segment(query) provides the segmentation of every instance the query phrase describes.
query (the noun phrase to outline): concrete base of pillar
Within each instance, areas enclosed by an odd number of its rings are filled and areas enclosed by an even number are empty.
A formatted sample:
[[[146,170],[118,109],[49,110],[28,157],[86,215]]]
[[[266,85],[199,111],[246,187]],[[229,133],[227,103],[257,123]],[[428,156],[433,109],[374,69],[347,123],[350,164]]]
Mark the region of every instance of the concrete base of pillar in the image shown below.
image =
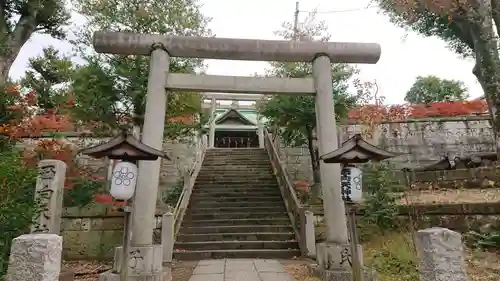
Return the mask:
[[[127,281],[172,281],[171,270],[169,267],[165,267],[163,270],[152,275],[136,276],[129,276]],[[123,281],[121,280],[120,279],[120,274],[116,273],[111,272],[113,271],[108,271],[99,275],[99,281]]]
[[[350,270],[353,261],[351,251],[351,246],[348,244],[322,243],[318,243],[316,246],[316,257],[319,268],[330,270],[338,270],[336,269]],[[363,265],[363,253],[362,246],[358,244],[358,257],[361,265]]]
[[[336,270],[327,270],[319,268],[317,265],[311,265],[310,268],[312,272],[315,276],[319,278],[323,281],[353,281],[352,271],[340,269]],[[378,275],[375,271],[365,267],[363,267],[363,271],[364,275],[363,281],[379,281]]]
[[[165,278],[163,274],[168,274],[170,277],[170,268],[163,268],[163,250],[162,245],[150,245],[146,246],[130,246],[128,252],[128,280],[135,281],[156,281],[171,280],[169,279],[157,279],[160,278]],[[116,274],[119,278],[119,272],[121,272],[122,260],[122,246],[115,248],[114,262],[112,270],[106,275],[103,274],[104,278],[108,278],[99,281],[112,281],[116,279],[108,279],[110,278],[115,278]]]
[[[312,267],[313,273],[324,281],[353,281],[352,270],[352,259],[351,248],[349,244],[344,244],[344,245],[332,243],[318,243],[317,245],[316,252],[317,266]],[[364,267],[363,258],[363,250],[361,245],[357,246],[359,260],[364,272],[364,281],[377,281],[378,277],[375,271]]]

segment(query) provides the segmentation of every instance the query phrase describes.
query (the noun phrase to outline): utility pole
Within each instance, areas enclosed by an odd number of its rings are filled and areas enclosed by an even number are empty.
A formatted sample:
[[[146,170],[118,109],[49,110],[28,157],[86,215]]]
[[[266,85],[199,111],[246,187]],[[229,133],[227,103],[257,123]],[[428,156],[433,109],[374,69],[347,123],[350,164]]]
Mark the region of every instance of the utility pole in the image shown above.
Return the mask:
[[[293,25],[294,31],[294,40],[298,40],[298,28],[299,10],[299,1],[297,1],[296,4],[294,16],[294,27]]]

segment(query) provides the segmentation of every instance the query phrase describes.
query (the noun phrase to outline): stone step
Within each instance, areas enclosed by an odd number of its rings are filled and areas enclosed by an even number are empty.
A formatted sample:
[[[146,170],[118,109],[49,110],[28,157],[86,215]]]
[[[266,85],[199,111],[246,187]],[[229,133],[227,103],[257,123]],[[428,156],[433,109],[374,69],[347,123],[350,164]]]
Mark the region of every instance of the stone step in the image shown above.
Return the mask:
[[[224,188],[208,186],[198,185],[193,190],[193,195],[201,195],[224,196],[247,196],[257,195],[266,196],[279,196],[281,195],[279,187],[264,187],[254,188],[256,187],[242,188],[224,187]]]
[[[208,169],[218,168],[220,169],[227,166],[235,166],[234,168],[236,169],[241,167],[244,166],[248,168],[266,168],[271,169],[271,164],[267,161],[259,161],[261,162],[245,160],[244,159],[240,160],[229,160],[225,159],[227,160],[215,161],[203,161],[201,170]],[[243,166],[242,163],[246,163]]]
[[[236,166],[208,166],[202,167],[199,173],[200,174],[210,173],[215,172],[236,173],[239,173],[243,171],[248,172],[255,172],[253,173],[262,172],[268,172],[272,173],[272,168],[270,165],[262,166],[249,166],[240,165]]]
[[[206,154],[211,156],[214,155],[247,155],[251,156],[260,155],[268,155],[267,151],[262,149],[263,150],[250,150],[242,151],[244,150],[239,151],[235,150],[231,151],[222,151],[208,150],[207,149]]]
[[[184,220],[183,225],[187,227],[192,226],[236,226],[259,225],[285,225],[290,223],[290,219],[287,217],[281,218],[254,218],[232,219],[223,219],[201,220]]]
[[[247,168],[248,169],[234,170],[219,170],[205,171],[201,171],[198,175],[199,177],[204,176],[241,176],[250,175],[248,174],[255,175],[274,175],[274,174],[271,168],[269,168],[265,170],[255,171],[256,170],[251,170]]]
[[[266,183],[249,183],[251,184],[245,183],[206,183],[202,185],[196,184],[195,182],[194,189],[195,190],[198,188],[202,187],[205,189],[224,189],[228,190],[231,189],[235,189],[244,191],[245,190],[247,191],[252,190],[256,191],[259,190],[274,189],[278,189],[279,188],[277,182],[276,182],[272,184]]]
[[[255,206],[266,207],[266,206],[270,207],[274,207],[282,205],[284,205],[283,200],[279,199],[281,200],[275,201],[266,201],[244,202],[234,202],[216,201],[210,202],[212,201],[208,201],[192,202],[194,203],[188,206],[194,209],[208,208],[217,207],[248,207]]]
[[[269,206],[261,206],[235,207],[234,206],[228,207],[227,206],[221,207],[222,206],[207,208],[193,208],[194,206],[189,207],[186,213],[189,214],[212,213],[223,213],[246,212],[286,212],[286,209],[283,203],[279,205]]]
[[[269,163],[269,158],[267,154],[254,155],[240,154],[222,155],[224,154],[216,155],[212,155],[206,155],[204,159],[210,160],[215,159],[220,159],[225,160],[223,159],[228,159],[235,160],[233,159],[252,160],[267,160]]]
[[[295,241],[204,241],[202,242],[185,242],[175,243],[174,249],[193,250],[241,250],[264,249],[297,249],[299,244]]]
[[[257,196],[282,196],[278,187],[258,188],[234,188],[230,187],[222,188],[218,188],[214,187],[206,188],[203,186],[197,186],[194,190],[193,188],[192,196],[210,196],[229,197],[233,197],[250,196],[248,197]]]
[[[206,233],[200,234],[181,234],[177,235],[176,240],[178,242],[187,242],[210,241],[253,241],[263,240],[272,241],[280,241],[293,240],[296,238],[295,233],[291,232],[252,232],[250,233]]]
[[[219,226],[193,226],[189,227],[187,226],[181,226],[179,234],[195,234],[218,233],[236,233],[243,232],[247,233],[256,232],[293,232],[292,226],[288,224],[286,225],[241,225]]]
[[[174,252],[174,259],[179,260],[192,261],[196,260],[213,259],[236,258],[243,258],[254,259],[258,258],[263,259],[291,259],[300,256],[301,254],[300,250],[296,249],[277,249],[273,250],[252,249],[250,250],[221,250],[199,251],[178,251]]]
[[[197,177],[196,180],[199,181],[217,181],[226,182],[245,183],[250,182],[248,183],[256,184],[258,183],[263,184],[268,183],[272,181],[276,181],[275,177],[271,175],[264,175],[250,174],[252,175],[245,174],[247,175],[233,176],[223,176],[201,177]]]
[[[256,184],[264,184],[268,185],[277,184],[277,182],[275,178],[271,179],[256,179],[242,178],[220,179],[214,180],[216,179],[203,179],[197,178],[195,182],[195,185],[216,184],[222,185],[241,184],[253,185]]]
[[[270,218],[288,218],[288,214],[285,212],[245,212],[223,213],[219,213],[215,212],[213,213],[187,214],[186,214],[183,220],[185,221],[190,220],[201,220],[224,219],[233,219],[254,218],[263,218],[261,217]]]
[[[236,152],[234,153],[243,152],[248,152],[246,153],[255,152],[264,152],[266,151],[265,148],[259,148],[254,147],[250,148],[207,148],[207,153],[222,152]]]
[[[229,187],[225,188],[215,188],[200,186],[193,190],[192,196],[211,196],[213,197],[218,196],[232,197],[255,196],[282,196],[278,187],[256,188],[250,188],[246,189],[242,188],[233,188]]]
[[[219,173],[221,174],[203,175],[198,175],[196,179],[198,181],[214,181],[218,180],[225,181],[230,181],[235,180],[233,181],[244,180],[255,182],[268,181],[275,180],[275,176],[273,174],[257,173],[246,173],[242,172],[241,174],[225,174]]]
[[[269,160],[270,159],[251,159],[242,157],[240,158],[233,158],[222,157],[218,158],[205,158],[203,161],[202,165],[213,166],[219,165],[222,166],[228,165],[226,164],[230,163],[235,165],[244,166],[266,166],[264,165],[270,166],[271,164]]]
[[[281,196],[243,196],[239,197],[233,196],[220,196],[200,195],[194,195],[196,196],[191,196],[191,202],[247,202],[251,203],[260,202],[281,202],[283,201]]]

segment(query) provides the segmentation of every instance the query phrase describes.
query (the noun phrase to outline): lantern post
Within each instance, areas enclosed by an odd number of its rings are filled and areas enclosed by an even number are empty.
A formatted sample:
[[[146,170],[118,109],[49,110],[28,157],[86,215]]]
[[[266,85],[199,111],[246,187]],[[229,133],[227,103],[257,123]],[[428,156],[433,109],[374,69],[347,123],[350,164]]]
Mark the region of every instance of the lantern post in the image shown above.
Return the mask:
[[[352,260],[352,275],[354,281],[363,281],[363,267],[358,248],[358,238],[356,228],[356,214],[357,206],[362,200],[362,170],[358,168],[353,164],[359,164],[366,163],[370,161],[380,161],[397,156],[392,153],[377,147],[365,141],[360,134],[356,134],[343,143],[340,148],[336,150],[321,156],[320,159],[325,163],[338,163],[342,164],[341,177],[341,189],[342,198],[346,205],[348,226],[350,237],[350,248]]]
[[[113,160],[120,160],[113,169],[111,180],[110,195],[115,199],[120,201],[127,202],[134,196],[137,180],[138,171],[137,164],[138,161],[155,161],[160,157],[169,159],[164,152],[155,149],[144,144],[127,131],[123,131],[118,136],[105,143],[83,149],[79,153],[96,158],[107,158]],[[131,206],[124,204],[120,209],[124,214],[124,229],[122,251],[120,271],[120,280],[127,281],[128,273],[128,252],[130,237],[130,215],[132,211]]]

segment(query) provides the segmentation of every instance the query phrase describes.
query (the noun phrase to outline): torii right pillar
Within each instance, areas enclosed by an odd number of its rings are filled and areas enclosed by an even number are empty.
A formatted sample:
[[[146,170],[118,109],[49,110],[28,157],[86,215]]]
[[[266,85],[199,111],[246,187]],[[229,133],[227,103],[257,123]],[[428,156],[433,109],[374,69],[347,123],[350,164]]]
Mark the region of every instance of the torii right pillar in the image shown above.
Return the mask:
[[[353,280],[351,249],[348,236],[346,212],[344,203],[341,194],[341,168],[340,164],[327,164],[320,160],[320,176],[323,196],[324,218],[326,229],[326,241],[323,243],[318,243],[316,252],[317,254],[318,269],[323,281],[340,281]],[[315,104],[316,102],[316,113],[318,145],[319,155],[323,155],[327,153],[338,149],[338,137],[335,116],[331,67],[331,61],[329,57],[322,54],[318,54],[313,61],[313,76],[316,93]],[[369,281],[374,280],[369,272],[365,272],[367,277],[363,281]],[[362,253],[361,246],[358,246],[358,253]]]

